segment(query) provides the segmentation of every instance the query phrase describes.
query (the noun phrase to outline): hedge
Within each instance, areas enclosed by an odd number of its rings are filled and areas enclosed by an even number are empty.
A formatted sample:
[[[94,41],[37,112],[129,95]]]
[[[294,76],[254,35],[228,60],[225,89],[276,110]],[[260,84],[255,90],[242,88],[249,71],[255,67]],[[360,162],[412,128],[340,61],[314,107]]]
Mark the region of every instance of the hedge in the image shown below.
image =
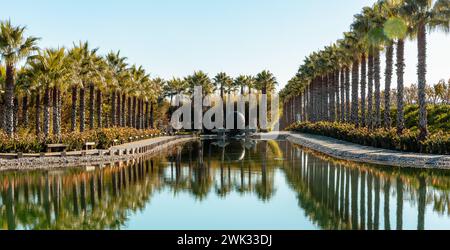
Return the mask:
[[[79,132],[63,133],[61,139],[61,140],[52,136],[44,140],[30,133],[20,133],[11,139],[4,133],[0,131],[0,152],[3,153],[15,152],[32,153],[37,153],[45,150],[47,144],[58,143],[62,143],[68,146],[67,150],[70,151],[81,150],[83,147],[85,142],[96,142],[96,149],[106,149],[110,147],[114,144],[114,140],[118,140],[119,144],[134,141],[136,136],[156,135],[160,133],[160,131],[151,129],[147,130],[140,130],[132,128],[102,128],[104,129],[91,130],[83,132]]]
[[[395,128],[391,129],[386,129],[382,128],[371,130],[367,128],[356,127],[356,125],[344,123],[321,122],[315,123],[305,122],[292,124],[287,130],[312,134],[321,135],[362,145],[407,152],[411,152],[435,154],[450,154],[450,133],[442,131],[438,131],[429,135],[423,142],[418,140],[419,131],[406,129],[403,134],[398,135]]]

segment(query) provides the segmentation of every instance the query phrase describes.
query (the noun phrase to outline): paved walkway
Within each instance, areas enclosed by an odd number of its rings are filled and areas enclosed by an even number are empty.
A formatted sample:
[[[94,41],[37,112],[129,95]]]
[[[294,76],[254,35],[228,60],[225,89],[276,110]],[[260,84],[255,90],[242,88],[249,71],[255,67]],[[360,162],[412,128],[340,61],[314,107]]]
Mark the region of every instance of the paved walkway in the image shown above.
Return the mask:
[[[327,137],[309,134],[284,132],[283,135],[291,142],[320,152],[336,158],[358,162],[369,163],[381,165],[385,165],[403,167],[425,168],[444,169],[450,169],[450,155],[433,155],[427,154],[409,153],[364,146]]]
[[[84,156],[74,156],[71,152],[67,152],[66,156],[34,157],[7,160],[5,159],[0,159],[0,171],[20,170],[54,169],[72,167],[80,167],[84,166],[113,164],[117,162],[125,161],[134,159],[159,152],[165,148],[169,148],[194,139],[194,137],[186,136],[166,136],[128,143],[111,147],[110,150],[88,150]]]

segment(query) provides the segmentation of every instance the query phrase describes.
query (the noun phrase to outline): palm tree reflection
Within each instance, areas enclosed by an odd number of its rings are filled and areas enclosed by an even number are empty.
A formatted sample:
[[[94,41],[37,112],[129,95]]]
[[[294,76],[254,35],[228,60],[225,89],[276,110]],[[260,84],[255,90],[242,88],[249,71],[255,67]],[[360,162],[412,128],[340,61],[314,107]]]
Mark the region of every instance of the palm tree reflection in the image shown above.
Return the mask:
[[[93,171],[72,170],[63,172],[41,171],[18,173],[0,173],[0,224],[5,229],[118,229],[125,226],[130,214],[144,209],[155,193],[164,190],[171,192],[175,195],[186,193],[200,201],[204,201],[211,195],[225,199],[232,193],[253,195],[264,202],[271,202],[276,192],[275,174],[281,173],[285,177],[290,188],[295,192],[299,207],[304,210],[310,220],[322,229],[391,229],[390,207],[395,204],[396,229],[403,229],[403,208],[417,207],[417,229],[424,229],[428,205],[433,204],[433,212],[442,215],[449,213],[450,179],[446,172],[408,170],[375,167],[335,160],[292,145],[287,142],[245,140],[247,141],[200,141],[175,147],[169,153],[154,157],[140,159],[124,163],[118,163],[112,166],[98,167]],[[403,202],[410,202],[411,206],[405,206]],[[383,219],[380,225],[381,215]]]

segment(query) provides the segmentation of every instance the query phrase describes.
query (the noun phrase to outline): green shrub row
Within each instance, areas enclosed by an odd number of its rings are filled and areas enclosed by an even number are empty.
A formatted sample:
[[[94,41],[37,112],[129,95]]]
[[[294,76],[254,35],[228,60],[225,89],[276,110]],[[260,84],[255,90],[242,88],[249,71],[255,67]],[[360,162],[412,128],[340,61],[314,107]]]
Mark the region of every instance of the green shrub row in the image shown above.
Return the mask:
[[[63,133],[60,141],[57,137],[50,137],[44,140],[30,133],[20,133],[13,138],[9,138],[5,133],[0,132],[0,153],[20,152],[27,153],[36,153],[46,151],[46,144],[58,143],[62,143],[68,146],[67,150],[70,151],[81,150],[86,142],[96,142],[96,149],[107,149],[113,145],[116,139],[118,144],[120,144],[142,139],[141,136],[146,138],[150,135],[158,135],[161,131],[152,129],[146,130],[140,130],[132,128],[102,128],[104,129],[91,130],[80,133],[81,132]]]
[[[292,124],[287,130],[326,136],[333,138],[367,146],[409,152],[413,152],[435,154],[450,154],[450,133],[441,131],[430,134],[425,141],[418,141],[418,131],[406,129],[403,134],[398,135],[395,129],[386,129],[382,128],[371,130],[367,128],[356,127],[352,124],[325,122],[312,123],[308,122]]]
[[[440,130],[445,131],[450,131],[450,105],[442,104],[438,105],[427,105],[427,112],[428,128],[430,132],[436,132]],[[413,130],[417,130],[418,119],[419,115],[419,106],[415,104],[413,105],[409,105],[405,107],[404,112],[405,123],[405,127]],[[392,125],[396,126],[397,109],[395,108],[391,110],[391,117]]]

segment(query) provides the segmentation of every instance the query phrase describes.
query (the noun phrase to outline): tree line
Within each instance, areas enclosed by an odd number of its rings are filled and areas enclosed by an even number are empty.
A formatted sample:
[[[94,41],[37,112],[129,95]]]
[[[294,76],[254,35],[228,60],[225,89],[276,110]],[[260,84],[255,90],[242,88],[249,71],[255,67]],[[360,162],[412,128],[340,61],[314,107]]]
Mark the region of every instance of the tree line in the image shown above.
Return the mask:
[[[191,94],[195,86],[202,86],[204,95],[216,92],[223,96],[229,93],[266,93],[274,90],[277,83],[276,79],[270,71],[264,70],[255,76],[243,75],[234,78],[222,72],[211,78],[201,70],[183,78],[175,77],[169,80],[151,77],[142,66],[130,65],[120,51],[112,51],[105,55],[101,55],[98,48],[92,48],[88,42],[75,43],[71,48],[38,48],[39,37],[25,36],[26,27],[22,26],[15,26],[9,21],[1,21],[0,30],[0,126],[10,138],[17,134],[19,128],[23,128],[41,138],[45,139],[52,135],[60,138],[62,133],[89,130],[107,127],[130,127],[140,129],[155,128],[154,113],[158,111],[178,94]]]
[[[343,37],[331,45],[306,57],[298,72],[281,92],[280,96],[284,99],[284,114],[287,119],[287,125],[297,120],[295,116],[300,115],[301,120],[315,122],[319,121],[346,122],[371,129],[383,127],[389,129],[393,125],[390,117],[391,103],[391,98],[396,98],[397,114],[397,131],[400,135],[405,128],[404,121],[405,90],[404,85],[404,67],[405,39],[415,39],[418,45],[417,68],[418,84],[416,90],[419,107],[418,127],[420,131],[419,139],[423,140],[428,136],[426,102],[427,88],[426,78],[427,68],[427,34],[431,31],[439,31],[448,33],[450,28],[450,0],[429,1],[415,0],[380,0],[372,6],[364,7],[360,13],[355,15],[350,31],[344,33]],[[382,73],[380,55],[383,51],[385,54],[384,91],[381,90]],[[395,72],[397,79],[396,96],[391,96],[392,77]],[[384,97],[384,115],[381,107],[382,93]]]

